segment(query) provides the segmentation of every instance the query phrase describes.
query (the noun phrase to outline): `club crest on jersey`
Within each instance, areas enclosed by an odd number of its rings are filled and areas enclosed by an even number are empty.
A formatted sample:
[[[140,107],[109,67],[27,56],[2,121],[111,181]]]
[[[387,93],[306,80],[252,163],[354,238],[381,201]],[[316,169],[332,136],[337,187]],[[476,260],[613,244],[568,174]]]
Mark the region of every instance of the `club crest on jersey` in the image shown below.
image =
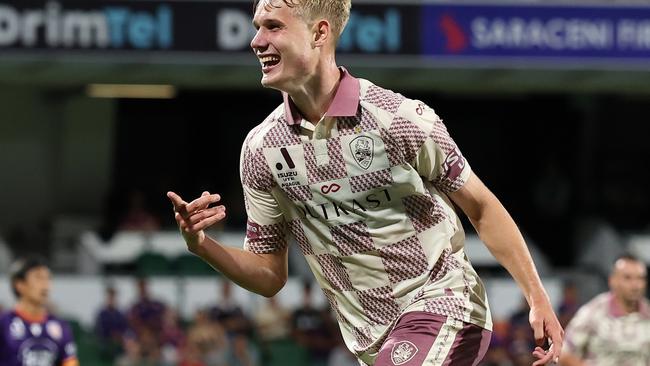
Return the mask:
[[[62,337],[62,329],[59,323],[54,321],[48,321],[46,325],[46,330],[47,334],[51,336],[52,338],[56,340],[60,340]]]
[[[350,149],[353,156],[358,165],[365,170],[369,168],[372,162],[374,156],[373,152],[374,148],[374,141],[370,137],[364,136],[360,136],[353,139],[350,143]]]
[[[21,339],[25,337],[25,335],[26,331],[25,326],[21,320],[17,318],[14,318],[11,323],[10,326],[10,333],[12,338],[15,339]]]
[[[393,345],[391,355],[391,359],[394,365],[398,366],[406,363],[412,359],[418,353],[418,348],[412,343],[408,341],[402,341]]]

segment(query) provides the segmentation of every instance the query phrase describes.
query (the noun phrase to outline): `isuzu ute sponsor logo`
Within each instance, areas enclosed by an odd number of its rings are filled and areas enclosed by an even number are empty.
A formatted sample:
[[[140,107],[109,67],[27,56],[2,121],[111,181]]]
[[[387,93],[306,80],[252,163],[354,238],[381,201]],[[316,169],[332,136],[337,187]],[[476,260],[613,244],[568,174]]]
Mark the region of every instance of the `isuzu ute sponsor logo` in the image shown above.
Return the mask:
[[[280,172],[276,174],[281,187],[284,188],[288,187],[297,186],[301,184],[298,180],[298,173],[294,170],[296,167],[294,162],[286,148],[281,148],[280,151],[289,170],[290,171],[283,172],[284,166],[281,162],[276,163],[275,167]]]

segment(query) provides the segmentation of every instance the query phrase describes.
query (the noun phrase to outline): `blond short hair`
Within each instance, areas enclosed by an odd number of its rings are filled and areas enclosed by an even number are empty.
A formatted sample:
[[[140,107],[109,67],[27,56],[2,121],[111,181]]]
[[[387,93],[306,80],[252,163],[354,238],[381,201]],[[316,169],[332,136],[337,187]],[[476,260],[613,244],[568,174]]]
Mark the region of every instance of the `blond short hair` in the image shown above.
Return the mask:
[[[308,24],[314,21],[318,18],[324,18],[328,20],[332,26],[333,32],[337,38],[341,35],[349,19],[351,6],[351,0],[255,0],[255,9],[261,2],[265,8],[280,7],[280,2],[293,9],[295,13],[304,19]]]

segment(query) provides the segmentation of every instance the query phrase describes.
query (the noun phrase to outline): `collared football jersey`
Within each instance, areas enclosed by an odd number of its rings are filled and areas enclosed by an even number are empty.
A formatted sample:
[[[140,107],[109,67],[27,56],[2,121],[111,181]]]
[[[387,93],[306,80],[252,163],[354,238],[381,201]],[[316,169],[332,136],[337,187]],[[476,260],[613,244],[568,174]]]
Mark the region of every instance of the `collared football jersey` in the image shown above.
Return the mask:
[[[5,366],[59,366],[78,365],[76,354],[76,348],[71,331],[67,323],[51,315],[37,321],[29,319],[20,315],[15,311],[4,313],[0,318],[0,365]]]
[[[436,113],[423,103],[379,87],[366,80],[354,78],[342,68],[342,79],[331,106],[323,118],[315,125],[303,120],[290,99],[285,94],[285,102],[248,134],[242,150],[240,171],[244,190],[248,221],[245,249],[255,253],[271,253],[286,248],[289,233],[295,239],[336,314],[346,345],[364,362],[372,364],[381,345],[400,316],[413,311],[426,311],[491,329],[492,325],[485,289],[464,252],[464,233],[459,219],[447,194],[460,189],[470,176],[471,169]]]
[[[586,365],[609,366],[645,366],[650,365],[650,304],[647,299],[641,299],[638,311],[626,314],[616,301],[612,292],[607,292],[599,295],[581,307],[574,317],[567,326],[565,347],[571,353],[584,360]]]

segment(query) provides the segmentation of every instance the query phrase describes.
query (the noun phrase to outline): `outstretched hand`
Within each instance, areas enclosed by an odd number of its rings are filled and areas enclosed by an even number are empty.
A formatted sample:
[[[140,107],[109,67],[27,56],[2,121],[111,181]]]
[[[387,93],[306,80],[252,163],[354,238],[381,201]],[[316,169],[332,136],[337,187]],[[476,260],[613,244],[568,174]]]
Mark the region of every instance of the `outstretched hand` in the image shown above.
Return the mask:
[[[218,194],[211,194],[206,191],[198,198],[188,203],[177,194],[171,191],[166,194],[174,206],[175,219],[190,251],[192,251],[204,240],[205,236],[204,230],[214,224],[222,220],[226,215],[224,206],[218,206],[210,207],[210,205],[219,202],[221,198]]]
[[[533,366],[545,365],[551,362],[558,364],[563,344],[564,332],[549,302],[548,303],[544,306],[531,306],[529,317],[530,323],[533,330],[535,341],[537,346],[532,353],[537,360],[533,363]],[[544,344],[548,339],[548,348],[544,350]]]

